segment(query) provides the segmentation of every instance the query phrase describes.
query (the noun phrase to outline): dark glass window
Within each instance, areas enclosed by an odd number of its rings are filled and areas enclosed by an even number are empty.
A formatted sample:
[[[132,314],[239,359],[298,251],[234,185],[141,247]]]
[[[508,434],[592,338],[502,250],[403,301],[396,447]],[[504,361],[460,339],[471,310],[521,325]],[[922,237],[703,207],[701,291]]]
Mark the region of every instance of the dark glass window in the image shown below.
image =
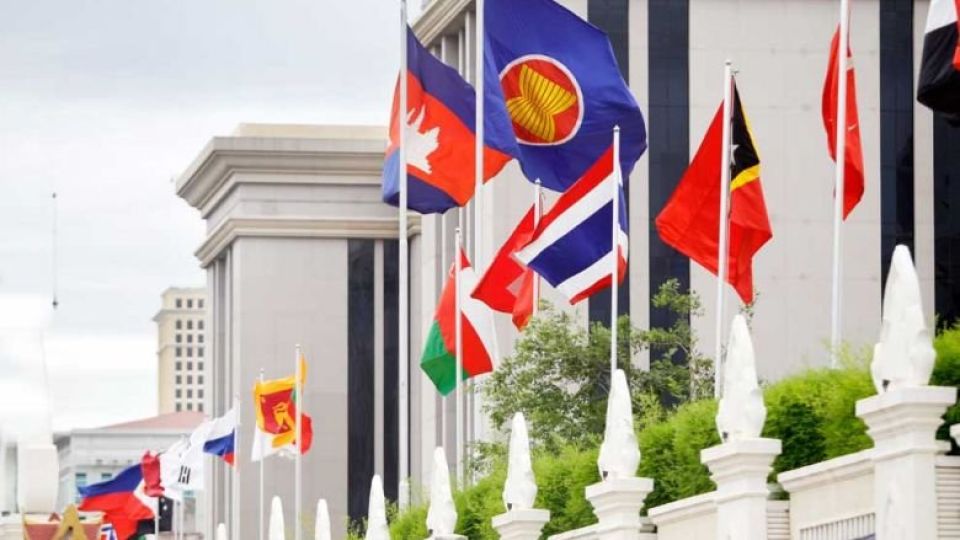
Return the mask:
[[[188,299],[187,302],[187,308],[193,308],[193,301],[192,299]]]
[[[175,328],[178,330],[182,329],[182,320],[180,320],[178,319],[175,324]]]
[[[176,357],[181,357],[182,355],[182,351],[181,347],[177,347],[175,353]]]
[[[204,329],[204,321],[199,319],[197,327],[201,330]]]
[[[204,307],[204,301],[203,299],[199,299],[198,302],[198,307],[199,309],[203,309]]]
[[[187,329],[189,330],[193,329],[193,322],[192,320],[188,320],[187,323]]]
[[[182,299],[178,298],[175,301],[175,305],[178,309],[182,308]]]

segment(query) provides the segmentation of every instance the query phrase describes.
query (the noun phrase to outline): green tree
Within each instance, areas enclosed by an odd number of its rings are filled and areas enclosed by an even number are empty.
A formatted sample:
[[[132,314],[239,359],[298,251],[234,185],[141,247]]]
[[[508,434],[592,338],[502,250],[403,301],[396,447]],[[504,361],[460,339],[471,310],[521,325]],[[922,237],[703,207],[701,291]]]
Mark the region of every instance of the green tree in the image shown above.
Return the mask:
[[[531,322],[516,344],[514,354],[504,360],[481,387],[486,397],[486,411],[496,429],[502,429],[518,410],[527,416],[533,442],[554,452],[567,443],[580,447],[596,446],[602,436],[610,376],[609,370],[610,332],[598,323],[587,329],[576,323],[569,314],[545,306]],[[666,411],[694,397],[713,394],[709,360],[696,352],[697,339],[689,324],[690,317],[700,313],[700,302],[695,294],[681,292],[676,280],[664,284],[653,299],[654,304],[677,314],[677,322],[667,329],[633,330],[626,315],[618,320],[618,350],[619,366],[626,373],[638,422],[642,426],[662,419]],[[627,360],[651,346],[656,352],[649,371],[641,369]],[[675,360],[681,356],[691,359],[693,368]],[[490,453],[494,448],[484,448],[479,454]]]

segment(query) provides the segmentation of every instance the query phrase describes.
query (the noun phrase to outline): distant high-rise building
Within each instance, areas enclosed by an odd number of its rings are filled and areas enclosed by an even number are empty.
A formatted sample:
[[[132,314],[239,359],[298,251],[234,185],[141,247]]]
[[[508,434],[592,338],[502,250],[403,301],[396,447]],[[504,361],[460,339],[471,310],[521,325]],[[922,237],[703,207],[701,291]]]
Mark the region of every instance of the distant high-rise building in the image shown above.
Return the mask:
[[[158,413],[163,414],[184,411],[204,411],[206,398],[205,381],[207,351],[206,336],[206,289],[170,287],[162,295],[162,307],[153,319],[158,325]]]

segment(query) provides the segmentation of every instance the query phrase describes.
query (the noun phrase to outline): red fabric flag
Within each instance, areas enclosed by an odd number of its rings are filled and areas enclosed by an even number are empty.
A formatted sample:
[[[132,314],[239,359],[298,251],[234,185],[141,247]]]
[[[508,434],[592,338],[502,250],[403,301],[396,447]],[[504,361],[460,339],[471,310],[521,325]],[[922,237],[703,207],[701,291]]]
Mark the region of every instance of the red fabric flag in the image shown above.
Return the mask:
[[[662,240],[716,275],[718,270],[721,165],[722,153],[723,105],[721,104],[694,158],[667,204],[656,219],[656,227]],[[745,304],[753,300],[752,260],[754,255],[772,236],[760,180],[760,161],[738,93],[734,87],[734,106],[731,130],[732,153],[731,164],[728,266],[727,281],[733,286]]]
[[[163,497],[164,489],[161,483],[161,471],[159,455],[150,453],[148,450],[141,459],[141,468],[144,484],[144,493],[150,497]]]
[[[483,302],[493,310],[512,315],[514,324],[519,330],[525,326],[533,312],[533,273],[514,258],[514,253],[528,243],[534,232],[534,207],[531,207],[502,246],[472,293],[472,297]]]
[[[955,68],[960,72],[960,0],[955,0],[956,5],[957,23],[957,41],[956,45],[954,58],[953,63]]]
[[[844,190],[844,204],[843,215],[845,220],[860,201],[864,192],[864,168],[856,94],[855,74],[852,61],[852,53],[848,47],[846,118],[847,129],[845,137]],[[822,112],[824,127],[826,131],[830,157],[836,162],[836,132],[838,101],[839,39],[839,27],[832,39],[829,63],[822,96]]]

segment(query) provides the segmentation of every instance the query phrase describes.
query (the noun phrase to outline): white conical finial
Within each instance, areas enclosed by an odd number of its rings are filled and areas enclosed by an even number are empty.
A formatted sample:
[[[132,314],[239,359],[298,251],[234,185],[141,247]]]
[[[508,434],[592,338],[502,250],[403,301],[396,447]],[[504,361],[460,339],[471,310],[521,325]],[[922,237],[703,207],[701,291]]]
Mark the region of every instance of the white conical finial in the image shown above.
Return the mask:
[[[315,540],[331,540],[331,529],[329,513],[327,503],[325,499],[319,499],[317,505],[315,523]]]
[[[884,293],[882,323],[879,341],[875,345],[871,368],[874,384],[879,394],[896,387],[913,386],[924,386],[928,384],[933,370],[936,354],[932,344],[932,337],[926,326],[922,306],[919,280],[908,248],[900,244],[894,250]]]
[[[723,442],[753,438],[758,438],[761,434],[766,416],[766,410],[758,381],[755,362],[755,355],[749,329],[745,317],[739,314],[734,318],[730,331],[724,373],[723,393],[719,405],[716,420],[717,427]]]
[[[385,500],[381,477],[375,474],[372,479],[369,500],[367,522],[366,540],[390,540],[389,528],[387,522]]]
[[[503,500],[507,510],[519,510],[532,508],[538,490],[533,471],[529,447],[529,438],[524,415],[517,411],[512,420],[509,449],[507,479],[504,486]]]
[[[604,438],[599,454],[598,463],[602,479],[623,478],[635,477],[640,460],[640,452],[635,433],[633,420],[631,396],[624,371],[617,368],[613,373],[607,408]]]
[[[226,527],[224,523],[220,523],[217,527],[216,534],[216,540],[227,540],[227,531]]]
[[[281,500],[278,496],[274,496],[271,503],[271,510],[269,519],[268,536],[268,540],[285,540],[285,525]]]
[[[443,447],[436,447],[434,454],[434,462],[433,473],[431,481],[430,504],[426,520],[426,527],[433,537],[453,535],[458,517],[451,490],[450,484],[449,471]]]

